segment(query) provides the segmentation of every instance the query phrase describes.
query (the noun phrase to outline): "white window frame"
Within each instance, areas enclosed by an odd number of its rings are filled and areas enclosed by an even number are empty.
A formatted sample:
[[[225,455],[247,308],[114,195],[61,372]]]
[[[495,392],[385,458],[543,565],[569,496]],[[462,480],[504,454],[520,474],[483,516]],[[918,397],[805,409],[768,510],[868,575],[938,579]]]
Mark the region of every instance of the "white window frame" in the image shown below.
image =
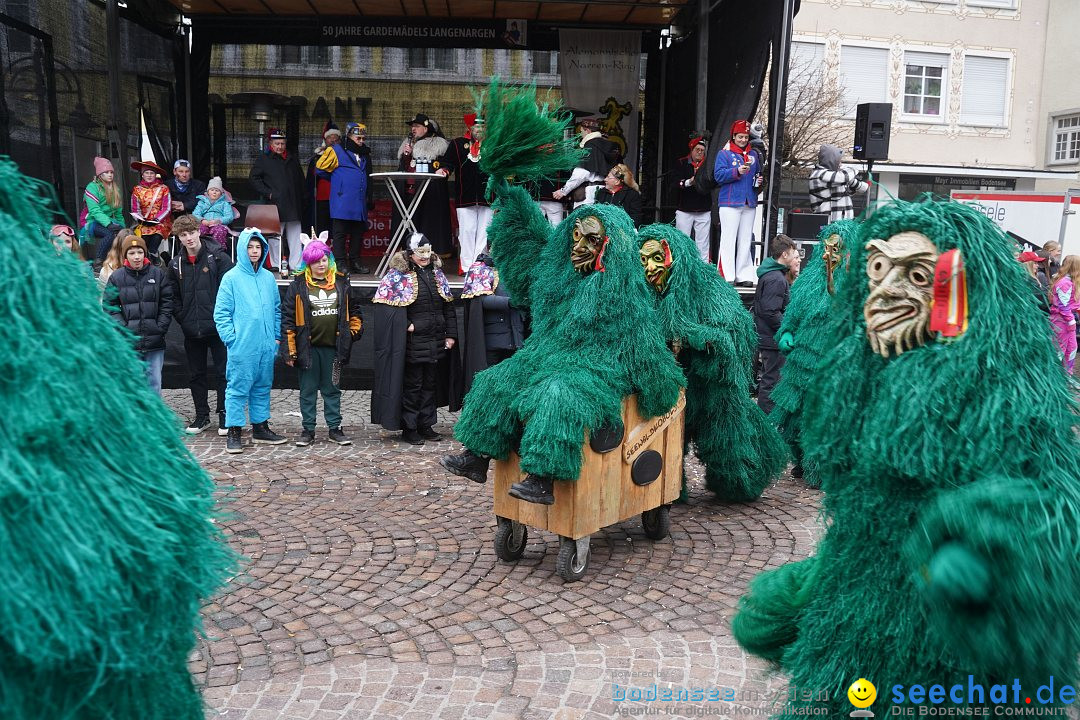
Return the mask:
[[[881,103],[890,102],[890,61],[889,54],[890,48],[886,45],[871,43],[843,43],[840,48],[840,55],[837,68],[838,80],[844,98],[845,110],[844,119],[855,119],[857,112],[857,105],[863,102],[870,102]],[[881,51],[885,53],[884,75],[881,79],[882,84],[880,96],[874,99],[864,99],[856,97],[850,108],[846,107],[848,100],[844,79],[844,49],[864,49]]]
[[[404,55],[405,67],[409,73],[421,72],[451,74],[455,73],[458,66],[458,60],[457,53],[455,48],[406,48]],[[444,51],[448,52],[450,59],[450,68],[435,66],[431,55],[426,55],[429,64],[412,66],[409,52],[413,50],[422,50],[426,53],[433,51]]]
[[[1014,64],[1012,56],[1006,53],[984,52],[966,52],[963,60],[965,72],[967,59],[972,57],[1002,60],[1006,61],[1006,69],[1004,83],[1003,112],[1000,121],[994,123],[968,122],[963,119],[964,113],[963,100],[964,86],[960,89],[961,97],[959,123],[964,126],[975,127],[1008,128],[1010,118],[1010,101],[1012,93],[1012,87]],[[968,82],[965,75],[964,83]]]
[[[921,48],[905,48],[902,63],[900,94],[900,106],[902,119],[907,122],[915,122],[929,124],[945,124],[949,98],[949,77],[951,66],[951,52],[945,48]],[[940,67],[942,71],[940,79],[939,114],[913,113],[906,110],[908,68],[909,64],[924,67]],[[929,65],[924,63],[908,61],[910,55],[935,55],[943,57],[943,65]],[[929,79],[924,70],[923,79],[924,83]],[[934,97],[922,93],[920,98]]]
[[[267,69],[274,69],[292,71],[321,70],[330,70],[341,66],[341,46],[329,46],[329,58],[326,64],[312,62],[309,53],[315,48],[311,46],[299,46],[300,52],[300,63],[279,63],[279,45],[267,45]]]
[[[974,7],[991,9],[1018,10],[1019,0],[966,0],[966,5],[970,7]]]
[[[1080,163],[1080,109],[1070,112],[1057,113],[1051,116],[1048,149],[1048,165],[1075,165]],[[1057,147],[1059,136],[1064,136],[1066,157],[1061,159],[1056,158]],[[1076,123],[1059,130],[1058,123],[1062,121],[1070,121],[1075,119]],[[1069,144],[1075,144],[1077,156],[1072,158],[1068,157],[1069,149]]]

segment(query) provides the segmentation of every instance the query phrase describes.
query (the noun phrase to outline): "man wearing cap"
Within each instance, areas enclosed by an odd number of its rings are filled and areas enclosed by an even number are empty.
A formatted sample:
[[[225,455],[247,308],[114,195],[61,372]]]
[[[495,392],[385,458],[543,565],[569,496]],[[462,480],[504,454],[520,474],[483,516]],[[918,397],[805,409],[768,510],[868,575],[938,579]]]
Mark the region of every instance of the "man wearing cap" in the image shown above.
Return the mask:
[[[551,196],[557,201],[569,196],[573,200],[575,208],[583,204],[593,204],[597,188],[604,186],[604,179],[612,167],[620,161],[618,145],[606,139],[600,131],[600,120],[596,116],[580,120],[579,127],[580,137],[579,144],[587,152],[566,183]]]
[[[172,318],[174,290],[169,275],[160,268],[148,262],[146,242],[137,235],[131,234],[124,239],[122,250],[122,267],[109,275],[103,301],[104,308],[136,336],[135,350],[145,362],[148,382],[157,393],[161,393],[161,376],[166,344],[165,337]]]
[[[440,269],[441,262],[425,235],[414,233],[408,238],[407,249],[394,254],[389,267],[374,295],[375,358],[373,390],[371,404],[371,421],[389,430],[402,430],[401,440],[413,445],[423,445],[426,440],[437,441],[442,437],[431,427],[437,422],[437,406],[449,405],[452,412],[460,408],[460,395],[449,386],[450,378],[457,378],[459,374],[452,366],[457,353],[454,348],[458,334],[453,299],[447,279]]]
[[[703,260],[709,262],[711,231],[711,198],[709,194],[702,194],[695,189],[694,180],[696,174],[705,161],[707,146],[704,137],[696,134],[689,141],[689,154],[677,160],[673,173],[677,196],[677,208],[675,218],[676,229],[693,238]]]
[[[268,131],[268,141],[266,150],[258,156],[249,174],[250,185],[267,201],[277,207],[283,235],[288,243],[290,262],[295,265],[300,263],[302,248],[300,237],[301,231],[302,206],[304,194],[304,177],[295,154],[287,151],[285,132],[271,127]],[[269,251],[271,264],[275,267],[282,267],[280,241],[271,241]]]
[[[464,115],[466,130],[464,136],[452,140],[438,171],[443,177],[455,172],[456,178],[455,202],[458,230],[460,273],[463,277],[487,244],[487,227],[492,217],[492,210],[486,199],[486,189],[489,176],[479,169],[480,150],[484,127],[482,118],[478,118],[475,112]]]
[[[198,196],[203,194],[208,186],[200,180],[192,177],[192,170],[190,162],[185,159],[177,159],[173,167],[173,177],[165,183],[170,192],[172,213],[174,219],[184,214],[192,214],[198,202]]]
[[[410,127],[409,134],[399,147],[398,156],[399,161],[398,172],[427,173],[435,174],[441,166],[441,158],[447,151],[449,144],[436,122],[423,113],[418,113],[405,123]],[[453,250],[449,209],[449,198],[446,181],[439,179],[429,182],[421,202],[415,212],[413,219],[416,231],[427,237],[435,253],[442,257],[449,257]],[[399,190],[407,202],[419,191],[421,184],[417,182],[407,182],[399,185]]]
[[[334,257],[341,262],[345,271],[366,274],[370,271],[361,261],[363,236],[367,228],[367,218],[372,196],[370,190],[371,152],[366,143],[366,125],[351,121],[346,127],[346,136],[343,143],[330,144],[316,164],[317,171],[329,174],[331,183],[329,198],[329,210],[332,223]],[[346,243],[348,239],[348,253],[346,257]]]
[[[341,141],[341,132],[337,125],[331,121],[326,122],[323,132],[323,141],[315,150],[308,164],[306,178],[306,196],[308,200],[308,215],[303,227],[316,227],[316,235],[325,232],[329,234],[332,229],[332,221],[330,215],[330,196],[331,182],[329,173],[318,170],[316,164],[330,146],[337,144]]]

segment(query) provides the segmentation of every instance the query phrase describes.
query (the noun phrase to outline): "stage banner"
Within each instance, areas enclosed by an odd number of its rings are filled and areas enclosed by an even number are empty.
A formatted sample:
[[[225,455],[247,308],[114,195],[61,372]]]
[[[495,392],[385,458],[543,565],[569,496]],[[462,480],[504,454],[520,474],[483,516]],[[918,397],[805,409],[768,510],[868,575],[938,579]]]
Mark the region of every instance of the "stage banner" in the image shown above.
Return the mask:
[[[640,120],[639,100],[641,76],[641,33],[637,31],[607,31],[560,29],[559,34],[559,60],[564,102],[569,108],[601,117],[601,130],[622,149],[626,162],[634,172],[638,173],[638,147]]]

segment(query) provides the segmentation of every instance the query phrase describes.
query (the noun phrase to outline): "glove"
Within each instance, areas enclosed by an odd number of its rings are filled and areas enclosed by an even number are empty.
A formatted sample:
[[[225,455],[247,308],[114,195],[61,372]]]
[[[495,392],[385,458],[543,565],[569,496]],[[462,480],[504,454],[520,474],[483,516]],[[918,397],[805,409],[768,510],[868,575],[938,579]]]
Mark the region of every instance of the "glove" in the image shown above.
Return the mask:
[[[782,352],[786,353],[791,351],[794,346],[794,340],[793,335],[789,332],[783,332],[778,340],[778,349]]]

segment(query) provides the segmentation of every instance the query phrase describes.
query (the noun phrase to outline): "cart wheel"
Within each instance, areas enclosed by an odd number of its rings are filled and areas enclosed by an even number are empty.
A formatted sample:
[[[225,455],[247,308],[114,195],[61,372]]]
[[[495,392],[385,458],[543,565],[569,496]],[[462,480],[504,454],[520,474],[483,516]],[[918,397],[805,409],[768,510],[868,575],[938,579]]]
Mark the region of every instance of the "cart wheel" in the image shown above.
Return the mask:
[[[646,536],[653,540],[661,540],[667,538],[670,534],[670,529],[669,506],[663,505],[648,511],[643,512],[641,516],[643,529]]]
[[[580,580],[584,575],[588,566],[590,555],[588,546],[589,538],[587,537],[577,541],[565,537],[560,538],[561,544],[556,563],[556,571],[565,581],[570,582]]]
[[[511,563],[521,558],[527,545],[527,526],[521,523],[504,518],[497,517],[498,526],[494,538],[494,547],[497,558]]]

